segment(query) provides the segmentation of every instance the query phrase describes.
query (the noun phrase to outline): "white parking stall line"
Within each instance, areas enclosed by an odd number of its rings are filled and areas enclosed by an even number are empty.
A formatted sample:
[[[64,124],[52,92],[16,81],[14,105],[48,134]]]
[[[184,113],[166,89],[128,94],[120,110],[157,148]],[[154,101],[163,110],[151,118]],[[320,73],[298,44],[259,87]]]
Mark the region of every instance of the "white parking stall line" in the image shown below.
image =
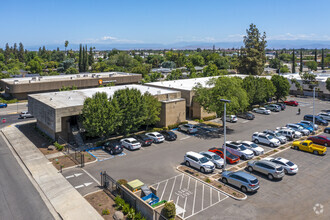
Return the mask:
[[[168,201],[170,201],[170,199],[172,195],[174,188],[177,176],[176,176],[174,180],[170,194]]]
[[[206,185],[203,184],[202,197],[202,210],[204,207],[204,186]]]
[[[191,178],[189,176],[187,189],[189,189],[190,183]]]
[[[242,121],[242,123],[247,123],[248,121],[249,120],[246,120]]]
[[[193,203],[192,214],[194,214],[195,204],[196,198],[197,184],[197,180],[195,180],[195,185],[194,196]]]
[[[218,192],[218,200],[220,201],[221,200],[220,196],[220,192]]]
[[[165,184],[165,186],[163,190],[162,195],[160,199],[161,202],[163,197],[163,196],[166,190],[166,185],[167,187],[168,179]]]
[[[184,208],[182,209],[186,210],[187,196],[185,199]],[[182,218],[184,219],[184,216],[186,212],[183,212]]]
[[[182,177],[180,185],[180,190],[182,188],[182,184],[184,176],[182,173]]]
[[[152,185],[153,187],[157,185],[158,184],[165,182],[169,180],[177,177],[178,176],[180,176],[184,174],[180,174],[175,176],[174,176],[170,178],[164,180],[156,183]]]
[[[156,188],[156,192],[157,191],[160,184],[161,183],[158,183]]]
[[[182,138],[179,140],[184,140],[190,138],[191,138],[191,136],[187,136],[187,137]]]
[[[212,191],[213,191],[211,187],[210,189],[210,206],[212,206]]]

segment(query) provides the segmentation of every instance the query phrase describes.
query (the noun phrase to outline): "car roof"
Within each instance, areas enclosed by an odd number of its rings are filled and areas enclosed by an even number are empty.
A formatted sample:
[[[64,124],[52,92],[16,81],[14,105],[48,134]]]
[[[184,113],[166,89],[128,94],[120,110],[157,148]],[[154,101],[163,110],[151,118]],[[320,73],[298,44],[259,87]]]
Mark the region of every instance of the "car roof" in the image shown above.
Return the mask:
[[[251,180],[258,179],[256,177],[252,175],[242,171],[236,171],[238,172],[234,172],[234,174],[238,175],[246,179]]]
[[[127,140],[131,142],[134,141],[136,141],[136,139],[131,137],[122,139],[123,140]]]
[[[278,167],[281,166],[277,164],[267,160],[260,160],[256,162],[261,162],[268,165],[275,167]]]
[[[286,163],[290,161],[284,158],[278,157],[273,159],[276,159],[274,160],[280,161],[284,163]]]
[[[329,138],[327,136],[323,135],[318,135],[313,137],[320,137],[325,139]]]
[[[161,133],[157,132],[150,132],[145,134],[150,134],[159,135]]]
[[[254,143],[250,141],[244,141],[241,143],[245,143],[250,145]]]
[[[204,157],[204,156],[196,152],[190,151],[186,153],[186,155],[190,155],[196,157],[196,158],[200,158]]]
[[[209,151],[203,151],[199,153],[202,154],[206,154],[211,156],[218,155],[214,153]]]

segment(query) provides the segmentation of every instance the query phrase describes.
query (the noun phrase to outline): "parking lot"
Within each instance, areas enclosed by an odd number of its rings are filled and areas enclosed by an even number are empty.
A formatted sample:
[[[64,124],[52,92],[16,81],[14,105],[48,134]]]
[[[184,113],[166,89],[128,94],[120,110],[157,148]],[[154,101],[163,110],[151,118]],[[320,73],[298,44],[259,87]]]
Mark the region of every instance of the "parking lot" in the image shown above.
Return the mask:
[[[201,196],[207,202],[210,194],[199,195],[203,188],[201,183],[190,184],[189,188],[197,184],[196,193],[191,194],[191,188],[187,191],[182,187],[178,186],[179,174],[176,168],[183,160],[186,151],[206,151],[212,147],[220,147],[223,143],[223,137],[208,137],[197,135],[189,135],[176,131],[178,139],[172,142],[166,141],[160,144],[154,144],[136,151],[123,150],[126,155],[86,165],[85,170],[98,179],[101,171],[105,171],[114,178],[131,180],[138,179],[147,184],[156,186],[159,182],[157,194],[167,200],[171,198],[174,202],[178,199],[178,205],[184,210],[184,199],[176,194],[187,195],[186,211],[183,217],[191,219],[216,219],[223,218],[240,219],[255,219],[263,218],[272,219],[285,218],[295,219],[319,217],[321,219],[325,217],[329,218],[330,202],[329,196],[330,192],[329,182],[330,178],[326,173],[330,170],[329,155],[323,157],[290,149],[279,155],[291,160],[299,166],[299,173],[294,176],[285,176],[282,181],[271,181],[260,175],[253,173],[260,180],[260,189],[257,193],[249,195],[247,201],[236,201],[230,198],[224,200],[220,197],[221,202],[214,203],[212,190],[212,207],[209,202],[201,205]],[[304,115],[312,113],[312,98],[294,99],[301,103],[301,115],[296,115],[298,108],[287,106],[286,110],[268,115],[255,114],[256,118],[252,121],[241,119],[236,123],[227,123],[228,127],[234,131],[227,135],[227,140],[250,140],[253,132],[284,126],[288,123],[295,123],[301,121]],[[316,113],[323,109],[329,109],[330,103],[316,100]],[[314,213],[313,206],[320,203],[323,207],[323,212],[318,215]],[[200,199],[195,204],[194,209],[190,203],[193,194]],[[273,149],[267,146],[259,145],[264,148],[266,152]],[[163,180],[168,180],[166,188]],[[170,186],[174,187],[172,195]],[[206,206],[208,210],[202,211]],[[204,193],[208,190],[204,187]],[[316,210],[321,206],[317,205]]]

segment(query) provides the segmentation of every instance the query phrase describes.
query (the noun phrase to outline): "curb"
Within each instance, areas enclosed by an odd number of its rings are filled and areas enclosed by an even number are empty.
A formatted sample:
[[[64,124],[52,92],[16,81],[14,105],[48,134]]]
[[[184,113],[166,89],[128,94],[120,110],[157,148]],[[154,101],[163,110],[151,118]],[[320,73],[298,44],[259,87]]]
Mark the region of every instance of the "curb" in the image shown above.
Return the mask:
[[[180,170],[179,168],[178,170],[178,168],[183,165],[180,165],[176,167],[177,170],[182,173],[189,176],[189,177],[194,178],[194,179],[200,181],[198,182],[202,182],[202,183],[207,185],[212,188],[226,195],[227,195],[227,196],[239,201],[243,201],[247,199],[247,195],[245,193],[241,192],[239,193],[241,193],[246,197],[240,198],[234,197],[233,195],[229,194],[228,193],[223,191],[208,183],[192,175]],[[226,184],[226,187],[228,187],[232,189],[232,190],[239,191],[231,187]]]

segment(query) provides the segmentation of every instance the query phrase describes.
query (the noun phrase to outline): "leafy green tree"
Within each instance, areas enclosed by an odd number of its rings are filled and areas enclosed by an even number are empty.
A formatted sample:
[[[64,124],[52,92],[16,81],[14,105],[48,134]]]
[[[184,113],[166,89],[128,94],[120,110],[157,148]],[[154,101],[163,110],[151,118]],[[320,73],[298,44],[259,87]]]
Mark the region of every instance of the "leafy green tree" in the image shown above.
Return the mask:
[[[143,83],[154,82],[159,81],[160,78],[163,78],[163,75],[161,73],[157,72],[152,72],[154,73],[151,73],[147,75],[146,74],[142,81]]]
[[[8,78],[12,78],[11,77],[9,73],[4,73],[0,72],[0,79]]]
[[[324,50],[322,47],[322,52],[321,65],[323,71],[325,69],[324,60]]]
[[[280,72],[283,73],[288,73],[290,71],[287,65],[283,65],[280,69]]]
[[[300,76],[303,82],[303,84],[307,84],[311,90],[312,89],[314,88],[312,87],[317,87],[319,83],[318,82],[316,79],[316,75],[306,72],[305,73],[301,73]]]
[[[216,79],[212,79],[207,83],[213,88],[204,88],[201,84],[197,85],[194,89],[195,93],[195,99],[203,108],[209,112],[215,112],[219,116],[223,115],[224,105],[219,99],[227,99],[231,100],[231,103],[227,104],[227,114],[233,114],[242,111],[246,110],[249,105],[248,97],[246,91],[242,87],[242,80],[237,77],[220,77]]]
[[[212,63],[210,64],[203,69],[203,75],[204,77],[213,76],[218,76],[219,74],[219,72],[217,66],[214,64]]]
[[[5,57],[3,53],[0,53],[0,62],[4,62],[5,61]]]
[[[256,25],[252,24],[251,24],[249,29],[247,31],[246,29],[247,35],[248,36],[244,36],[244,43],[245,47],[241,49],[241,53],[239,57],[239,64],[238,69],[240,73],[246,74],[257,75],[261,75],[264,69],[264,66],[266,62],[265,49],[267,41],[265,40],[266,38],[266,34],[261,35]]]
[[[116,54],[109,57],[109,64],[112,65],[116,65],[122,67],[131,67],[134,61],[133,61],[134,59],[129,55],[125,52],[120,52]]]
[[[83,72],[83,52],[82,45],[81,43],[79,49],[79,53],[78,68],[79,72]]]
[[[310,69],[316,71],[317,70],[317,66],[318,66],[316,61],[308,61],[307,63],[306,61],[306,66]]]
[[[303,89],[301,84],[294,78],[290,79],[291,83],[294,84],[297,89],[297,90],[302,91]]]
[[[64,72],[67,74],[77,74],[80,72],[74,67],[70,67]]]
[[[284,53],[283,53],[279,55],[279,59],[286,62],[290,62],[292,59],[292,55]]]
[[[64,44],[65,46],[65,54],[67,49],[67,48],[69,44],[69,41],[66,40]]]
[[[179,69],[175,69],[177,70],[173,70],[168,76],[167,74],[166,80],[175,80],[183,78],[182,71]]]
[[[171,69],[176,68],[176,64],[172,61],[166,61],[164,62],[160,65],[164,68],[170,68]]]
[[[65,72],[70,68],[75,68],[75,60],[72,58],[70,58],[63,61],[63,62],[59,64],[58,71],[59,72]]]
[[[274,96],[275,90],[276,90],[272,82],[269,80],[265,78],[261,78],[252,76],[248,76],[243,79],[243,83],[242,86],[246,91],[249,99],[249,103],[252,105],[255,104],[259,104],[267,101]]]
[[[269,66],[270,68],[279,69],[280,64],[280,60],[276,58],[272,59],[269,61]]]
[[[143,95],[143,98],[146,106],[146,110],[145,115],[146,115],[144,124],[147,125],[147,129],[148,131],[148,126],[156,124],[161,119],[159,118],[161,107],[161,103],[153,96],[149,93],[148,92]]]
[[[24,63],[25,61],[24,47],[22,43],[20,41],[19,45],[18,58],[20,62]]]
[[[36,57],[28,63],[26,69],[31,73],[41,73],[43,68],[42,64],[42,60],[38,57]]]
[[[187,62],[186,67],[189,72],[189,78],[196,78],[197,76],[195,68],[193,64],[192,63],[188,63]]]
[[[290,84],[288,80],[284,77],[279,75],[273,75],[271,79],[272,82],[275,87],[275,94],[274,94],[277,101],[279,101],[281,99],[285,99],[286,97],[289,93],[290,88]]]
[[[162,62],[164,62],[164,57],[159,55],[149,55],[147,58],[146,63],[151,64],[153,68],[155,68],[159,67]]]
[[[151,70],[152,66],[149,64],[139,64],[139,65],[132,68],[131,71],[133,73],[143,74],[142,75],[144,78]]]
[[[107,72],[109,68],[109,66],[104,62],[96,62],[98,63],[93,63],[92,66],[92,72]]]
[[[329,92],[330,92],[330,77],[328,77],[326,81],[326,87]]]
[[[275,94],[276,89],[274,85],[271,80],[269,80],[265,78],[260,78],[260,83],[264,89],[264,101],[266,101],[266,102],[273,98]]]
[[[314,61],[317,62],[317,49],[315,49],[314,54]]]
[[[188,57],[191,63],[195,66],[204,66],[205,62],[203,57],[201,55],[195,54],[193,55],[191,55]]]
[[[297,71],[295,70],[296,68],[295,52],[295,51],[293,48],[292,57],[292,71],[290,72],[294,73]]]

